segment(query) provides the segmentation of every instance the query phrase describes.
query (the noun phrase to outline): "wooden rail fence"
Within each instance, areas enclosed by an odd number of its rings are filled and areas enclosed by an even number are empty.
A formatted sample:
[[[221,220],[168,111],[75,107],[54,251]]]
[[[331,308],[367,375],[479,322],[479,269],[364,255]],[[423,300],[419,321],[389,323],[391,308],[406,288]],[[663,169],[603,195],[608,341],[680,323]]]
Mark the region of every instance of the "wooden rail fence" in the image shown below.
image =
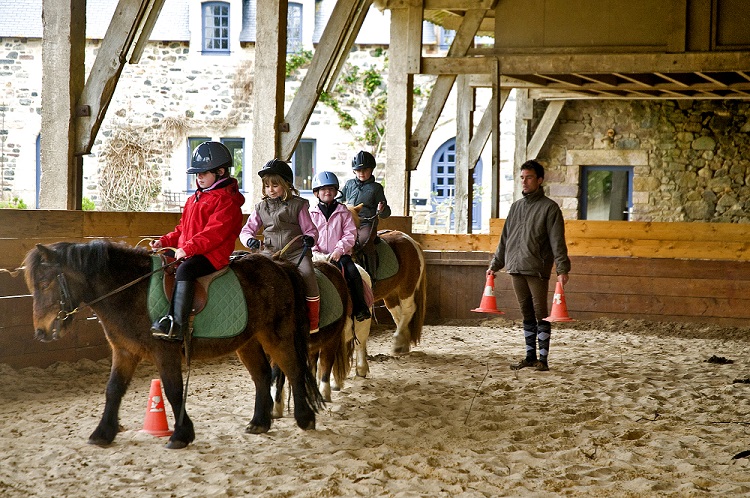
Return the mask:
[[[572,220],[566,222],[566,234],[573,267],[570,281],[565,290],[568,309],[572,317],[581,320],[603,317],[696,322],[745,327],[750,317],[750,225],[739,224],[608,222]],[[0,268],[13,269],[19,267],[26,253],[38,243],[50,243],[62,240],[83,241],[104,237],[134,245],[144,238],[158,236],[171,230],[179,220],[180,213],[109,213],[101,212],[0,210]],[[501,233],[504,220],[492,219],[489,234],[412,234],[425,251],[428,268],[428,324],[454,318],[478,318],[470,310],[480,303],[488,263]],[[59,341],[44,344],[34,340],[31,319],[31,299],[22,278],[0,272],[0,362],[16,367],[33,366],[43,367],[57,361],[74,361],[82,358],[99,359],[109,356],[109,347],[94,316],[76,316],[71,333]],[[501,273],[495,281],[498,305],[511,320],[521,318],[508,275]],[[381,221],[380,228],[411,232],[411,218],[392,217]],[[554,279],[550,284],[550,292],[554,291]],[[379,309],[378,317],[388,317]]]

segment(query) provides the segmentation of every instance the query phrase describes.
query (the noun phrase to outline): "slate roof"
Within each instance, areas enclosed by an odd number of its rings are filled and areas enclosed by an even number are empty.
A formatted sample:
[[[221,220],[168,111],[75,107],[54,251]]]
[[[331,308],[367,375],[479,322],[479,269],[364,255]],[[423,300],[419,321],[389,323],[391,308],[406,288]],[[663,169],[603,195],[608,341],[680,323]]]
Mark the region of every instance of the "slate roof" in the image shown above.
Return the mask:
[[[0,38],[42,38],[42,0],[13,0],[12,6],[8,5],[8,0],[1,0],[0,5],[3,11],[0,17]],[[166,0],[151,36],[151,40],[161,40],[190,41],[190,36],[188,21],[188,0]],[[87,0],[87,39],[102,39],[104,35],[117,5],[119,0]]]

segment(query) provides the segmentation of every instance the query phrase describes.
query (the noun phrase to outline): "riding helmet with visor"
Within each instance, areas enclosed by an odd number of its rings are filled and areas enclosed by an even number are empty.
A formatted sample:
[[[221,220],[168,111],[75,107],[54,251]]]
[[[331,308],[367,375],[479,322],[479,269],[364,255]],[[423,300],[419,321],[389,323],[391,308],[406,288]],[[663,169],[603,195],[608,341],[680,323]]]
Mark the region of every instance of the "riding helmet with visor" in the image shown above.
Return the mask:
[[[187,169],[187,174],[193,174],[202,173],[215,170],[219,168],[224,168],[228,171],[234,162],[231,153],[225,145],[219,142],[212,141],[208,141],[200,144],[194,149],[191,162],[191,166]]]
[[[267,175],[272,174],[278,175],[290,184],[293,184],[293,173],[289,164],[279,159],[273,159],[268,161],[258,173],[258,175],[262,178]]]
[[[352,169],[356,171],[364,169],[374,169],[376,165],[375,159],[373,155],[366,151],[361,151],[352,159]]]
[[[312,189],[314,193],[324,187],[334,187],[338,191],[340,186],[339,181],[337,177],[333,172],[324,171],[315,175],[312,182]]]

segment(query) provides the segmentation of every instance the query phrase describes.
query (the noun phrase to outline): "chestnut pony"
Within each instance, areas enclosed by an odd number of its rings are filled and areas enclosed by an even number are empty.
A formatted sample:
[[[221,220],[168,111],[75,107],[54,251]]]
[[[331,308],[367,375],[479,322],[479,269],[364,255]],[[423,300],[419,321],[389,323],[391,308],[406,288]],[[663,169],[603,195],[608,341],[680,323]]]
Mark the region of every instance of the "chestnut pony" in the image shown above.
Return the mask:
[[[97,239],[89,243],[58,242],[48,246],[38,245],[25,258],[25,279],[33,298],[33,320],[36,338],[43,341],[53,340],[65,334],[70,315],[87,302],[98,318],[112,350],[112,367],[106,389],[106,400],[102,418],[89,439],[90,444],[105,446],[113,442],[118,431],[118,414],[122,399],[138,365],[143,359],[155,363],[174,414],[175,426],[167,447],[173,449],[184,448],[195,439],[193,423],[184,409],[182,363],[186,358],[182,343],[163,341],[152,337],[147,306],[148,276],[153,260],[146,250]],[[190,360],[198,360],[224,356],[234,352],[248,370],[255,384],[255,410],[246,432],[256,434],[267,432],[272,422],[271,369],[268,354],[290,379],[295,403],[295,419],[301,429],[315,429],[315,413],[324,404],[308,362],[308,327],[303,282],[294,265],[274,261],[263,255],[247,255],[231,263],[243,290],[248,314],[247,327],[232,338],[192,338],[188,344]]]
[[[424,322],[426,307],[426,264],[421,247],[412,237],[400,231],[394,230],[381,230],[377,232],[380,241],[388,244],[395,254],[399,267],[398,272],[391,277],[374,281],[373,292],[375,302],[383,300],[396,325],[396,330],[393,337],[393,352],[397,354],[409,353],[411,345],[416,345],[420,341]],[[356,224],[359,228],[359,214],[362,205],[354,207],[348,206]]]

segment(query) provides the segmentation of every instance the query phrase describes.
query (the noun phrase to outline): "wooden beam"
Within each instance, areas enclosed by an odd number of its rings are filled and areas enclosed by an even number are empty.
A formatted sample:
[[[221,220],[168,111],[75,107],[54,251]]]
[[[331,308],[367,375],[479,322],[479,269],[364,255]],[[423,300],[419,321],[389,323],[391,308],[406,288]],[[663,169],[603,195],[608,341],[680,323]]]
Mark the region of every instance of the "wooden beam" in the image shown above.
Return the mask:
[[[252,172],[251,192],[254,195],[261,190],[261,180],[257,173],[268,160],[275,158],[288,159],[288,157],[281,157],[278,139],[278,130],[283,118],[286,57],[287,0],[265,0],[257,4],[256,18],[257,30],[256,36],[254,106],[253,117]]]
[[[85,0],[43,0],[42,72],[41,153],[40,206],[46,209],[80,209],[82,198],[82,156],[77,155],[75,105],[84,87],[85,75]]]
[[[467,75],[460,75],[457,80],[456,140],[455,148],[456,156],[454,192],[454,227],[455,233],[468,233],[471,225],[471,207],[472,197],[471,193],[472,181],[471,175],[473,168],[469,161],[469,147],[473,131],[473,124],[474,96],[475,90],[469,87]]]
[[[562,54],[558,53],[542,54],[498,54],[503,70],[503,75],[527,74],[634,73],[653,73],[720,72],[742,71],[750,69],[750,51],[732,52],[686,53],[675,54],[669,53],[610,53],[605,55],[599,54]],[[481,65],[481,57],[465,57],[466,63],[474,66]],[[424,64],[423,71],[427,70],[428,66]]]
[[[509,95],[510,90],[501,90],[501,81],[499,61],[496,59],[492,66],[491,78],[492,82],[492,91],[491,104],[489,109],[492,135],[492,166],[490,196],[491,196],[491,218],[498,218],[500,215],[500,201],[501,191],[500,187],[501,169],[501,142],[500,113]],[[483,124],[480,121],[480,130]]]
[[[426,10],[442,10],[461,11],[475,9],[493,9],[498,0],[378,0],[374,3],[378,9],[388,9],[405,8],[411,6],[422,6]]]
[[[501,112],[509,95],[511,90],[507,89],[500,89],[497,103],[493,97],[489,105],[485,110],[477,127],[472,137],[469,146],[469,168],[474,169],[487,142],[492,133],[493,128],[492,124],[495,104],[500,107],[498,112]]]
[[[410,143],[411,147],[409,156],[409,168],[412,170],[416,169],[431,135],[438,120],[455,81],[455,75],[445,74],[438,77],[433,87],[425,109],[411,137]],[[448,57],[454,57],[463,56],[468,50],[472,43],[478,28],[486,12],[486,9],[476,9],[467,12],[465,17],[448,51]],[[422,72],[424,72],[424,65],[427,61],[426,57],[422,61]]]
[[[144,21],[151,0],[134,1],[130,0],[120,0],[116,8],[96,57],[82,93],[76,107],[77,118],[76,123],[76,153],[82,155],[90,152],[115,90],[129,52],[134,42],[136,34]]]
[[[390,68],[388,78],[388,100],[386,137],[387,149],[385,173],[385,192],[394,215],[405,215],[409,210],[408,200],[410,173],[408,140],[412,130],[413,96],[413,75],[406,70],[410,63],[409,55],[414,51],[407,46],[411,43],[417,43],[421,46],[421,39],[417,39],[409,33],[415,30],[414,24],[418,18],[412,10],[420,10],[420,7],[392,9],[391,16]],[[421,16],[417,25],[421,35]]]
[[[526,155],[529,158],[536,158],[545,142],[561,111],[565,101],[554,101],[549,103],[541,120],[535,131],[535,132],[528,145]]]
[[[528,150],[528,137],[529,123],[533,116],[533,101],[529,96],[529,89],[516,89],[515,95],[516,99],[515,143],[513,176],[514,180],[513,185],[513,200],[518,200],[521,196],[521,187],[519,183],[515,181],[521,166],[528,158],[527,154]]]
[[[360,26],[366,15],[372,0],[365,0],[353,2],[337,2],[325,28],[313,57],[311,65],[306,74],[284,119],[284,126],[280,133],[280,155],[284,158],[291,157],[315,107],[326,83],[337,68],[337,61],[343,61],[351,48],[358,31],[352,30],[350,26]]]
[[[134,47],[128,62],[131,64],[136,64],[140,62],[140,59],[145,48],[150,39],[151,34],[161,11],[166,0],[153,0],[147,16]]]

